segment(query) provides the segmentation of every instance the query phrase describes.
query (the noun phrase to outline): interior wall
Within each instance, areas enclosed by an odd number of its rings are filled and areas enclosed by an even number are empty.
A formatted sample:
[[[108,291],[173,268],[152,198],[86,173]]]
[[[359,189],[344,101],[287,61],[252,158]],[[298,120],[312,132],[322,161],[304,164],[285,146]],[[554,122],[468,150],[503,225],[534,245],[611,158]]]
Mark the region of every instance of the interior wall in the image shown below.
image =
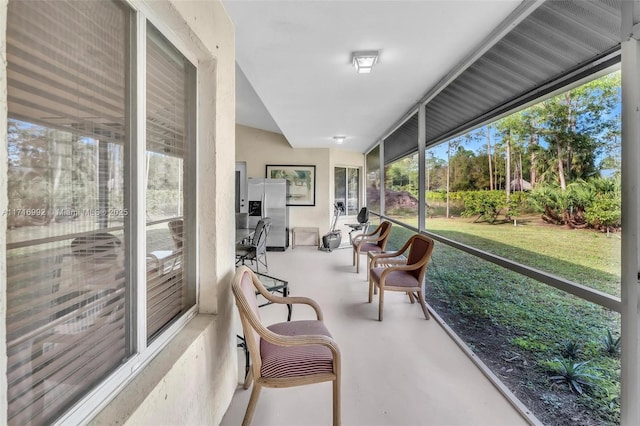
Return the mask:
[[[245,161],[247,165],[247,178],[265,178],[266,164],[297,165],[316,165],[316,183],[315,206],[289,206],[289,227],[319,227],[320,236],[328,231],[330,224],[330,219],[328,214],[333,197],[332,188],[330,184],[331,175],[330,170],[330,149],[293,149],[283,135],[240,125],[236,125],[236,161]]]

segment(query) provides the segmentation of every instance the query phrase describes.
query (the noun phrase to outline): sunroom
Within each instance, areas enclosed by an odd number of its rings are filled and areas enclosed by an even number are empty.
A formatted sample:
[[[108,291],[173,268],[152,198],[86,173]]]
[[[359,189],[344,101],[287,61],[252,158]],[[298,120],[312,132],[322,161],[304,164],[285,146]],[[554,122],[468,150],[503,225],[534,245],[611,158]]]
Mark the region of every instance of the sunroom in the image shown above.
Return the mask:
[[[6,149],[0,150],[0,201],[3,257],[2,272],[5,390],[1,402],[8,424],[240,424],[249,392],[242,390],[244,354],[238,346],[239,325],[230,286],[235,272],[236,214],[248,213],[246,181],[268,177],[273,169],[302,168],[313,176],[309,200],[289,200],[285,250],[268,252],[268,274],[288,282],[291,294],[316,298],[343,353],[342,423],[351,424],[636,424],[640,422],[638,238],[640,123],[636,113],[640,99],[638,28],[640,3],[628,1],[310,2],[209,1],[44,1],[4,0]],[[383,220],[393,223],[389,249],[397,249],[415,232],[436,240],[424,285],[431,321],[404,297],[385,299],[385,321],[376,321],[377,306],[366,304],[367,268],[352,268],[349,227],[362,207],[370,209],[370,230]],[[329,424],[331,389],[322,386],[262,391],[253,424]],[[331,229],[333,219],[342,231],[341,247],[329,252],[317,249],[318,239]],[[378,55],[368,74],[353,69],[358,52]],[[266,321],[283,321],[282,312],[270,306],[262,309]]]

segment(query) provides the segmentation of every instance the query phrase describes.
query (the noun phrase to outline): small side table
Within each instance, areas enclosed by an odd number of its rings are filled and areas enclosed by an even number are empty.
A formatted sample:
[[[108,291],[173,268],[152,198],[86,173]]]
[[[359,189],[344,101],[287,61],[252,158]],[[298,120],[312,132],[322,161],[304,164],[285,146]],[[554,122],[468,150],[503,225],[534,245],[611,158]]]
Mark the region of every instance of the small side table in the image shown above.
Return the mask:
[[[288,282],[265,274],[254,272],[254,273],[267,290],[272,294],[279,294],[286,298],[289,294]],[[250,366],[250,356],[246,340],[244,336],[237,335],[238,341],[237,347],[243,348],[245,355],[245,377],[247,376]],[[287,317],[287,321],[291,321],[292,311],[292,304],[287,304],[288,313]],[[258,305],[258,308],[273,304],[268,300],[264,303]],[[261,293],[256,292],[256,296]]]
[[[279,294],[283,297],[288,297],[289,293],[288,282],[281,279],[260,273],[255,273],[255,274],[268,291],[272,294]],[[287,321],[291,321],[292,309],[292,304],[287,304],[288,314]],[[273,303],[269,301],[267,301],[259,305],[259,307],[264,307]]]
[[[319,228],[315,227],[294,227],[292,230],[292,249],[296,247],[296,245],[304,245],[319,246]],[[302,244],[299,240],[303,239],[305,240]],[[314,242],[309,243],[312,238]]]

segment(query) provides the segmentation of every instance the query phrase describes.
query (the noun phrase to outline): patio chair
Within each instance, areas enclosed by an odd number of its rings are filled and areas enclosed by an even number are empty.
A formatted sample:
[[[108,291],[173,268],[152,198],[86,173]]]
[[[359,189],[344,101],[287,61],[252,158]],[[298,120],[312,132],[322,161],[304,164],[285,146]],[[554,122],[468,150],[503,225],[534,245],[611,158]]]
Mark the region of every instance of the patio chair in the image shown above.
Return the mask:
[[[170,233],[176,247],[177,251],[182,251],[184,238],[183,237],[183,224],[184,224],[182,219],[176,219],[178,220],[173,220],[168,223]]]
[[[266,252],[267,237],[271,226],[271,218],[265,217],[258,222],[252,237],[241,243],[236,245],[236,265],[244,265],[249,261],[252,265],[255,261],[256,268],[256,272],[259,272],[259,265],[262,264],[268,271],[268,266]]]
[[[369,224],[370,224],[369,219],[369,211],[367,207],[363,207],[360,211],[357,216],[358,223],[352,224],[346,224],[347,227],[351,228],[351,231],[349,233],[349,239],[351,244],[353,244],[353,233],[357,231],[361,231],[366,234]]]
[[[372,259],[369,277],[369,300],[371,304],[375,285],[379,290],[379,321],[383,321],[384,291],[398,291],[407,293],[412,304],[414,303],[414,298],[418,298],[426,320],[430,318],[425,302],[422,286],[428,263],[434,247],[434,241],[430,238],[423,235],[415,234],[396,252],[379,254]],[[402,255],[409,248],[409,253],[405,264],[399,265],[383,266],[385,259],[396,258]]]
[[[250,425],[262,386],[278,388],[298,386],[329,381],[333,381],[333,425],[339,425],[341,420],[340,411],[340,350],[324,324],[321,309],[315,301],[304,297],[282,297],[271,294],[263,285],[254,273],[247,266],[240,266],[236,271],[232,286],[252,364],[243,386],[245,390],[254,382],[250,400],[243,421],[243,425]],[[256,295],[256,291],[272,303],[285,304],[307,304],[315,310],[317,320],[289,321],[266,326],[261,322]]]
[[[164,247],[164,249],[154,250],[147,254],[147,272],[157,272],[161,275],[165,275],[172,271],[179,269],[182,265],[183,247],[184,242],[183,233],[184,222],[181,218],[168,222],[168,227],[171,238],[175,248],[173,249],[166,249],[169,247]]]
[[[365,233],[358,235],[354,238],[352,243],[353,251],[353,263],[356,267],[356,273],[359,273],[360,254],[366,254],[371,251],[380,252],[384,251],[391,231],[391,222],[387,221],[383,221],[372,233]]]

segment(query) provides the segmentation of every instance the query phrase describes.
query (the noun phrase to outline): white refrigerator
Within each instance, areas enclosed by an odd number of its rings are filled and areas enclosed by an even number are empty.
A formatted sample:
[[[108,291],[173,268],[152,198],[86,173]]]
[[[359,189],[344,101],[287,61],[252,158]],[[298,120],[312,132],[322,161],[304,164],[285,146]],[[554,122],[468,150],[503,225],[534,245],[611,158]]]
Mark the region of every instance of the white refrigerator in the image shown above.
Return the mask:
[[[248,178],[248,201],[249,227],[254,229],[261,217],[270,217],[272,224],[267,239],[267,250],[273,250],[284,251],[289,245],[289,237],[288,208],[286,204],[288,191],[288,181],[283,179]]]

